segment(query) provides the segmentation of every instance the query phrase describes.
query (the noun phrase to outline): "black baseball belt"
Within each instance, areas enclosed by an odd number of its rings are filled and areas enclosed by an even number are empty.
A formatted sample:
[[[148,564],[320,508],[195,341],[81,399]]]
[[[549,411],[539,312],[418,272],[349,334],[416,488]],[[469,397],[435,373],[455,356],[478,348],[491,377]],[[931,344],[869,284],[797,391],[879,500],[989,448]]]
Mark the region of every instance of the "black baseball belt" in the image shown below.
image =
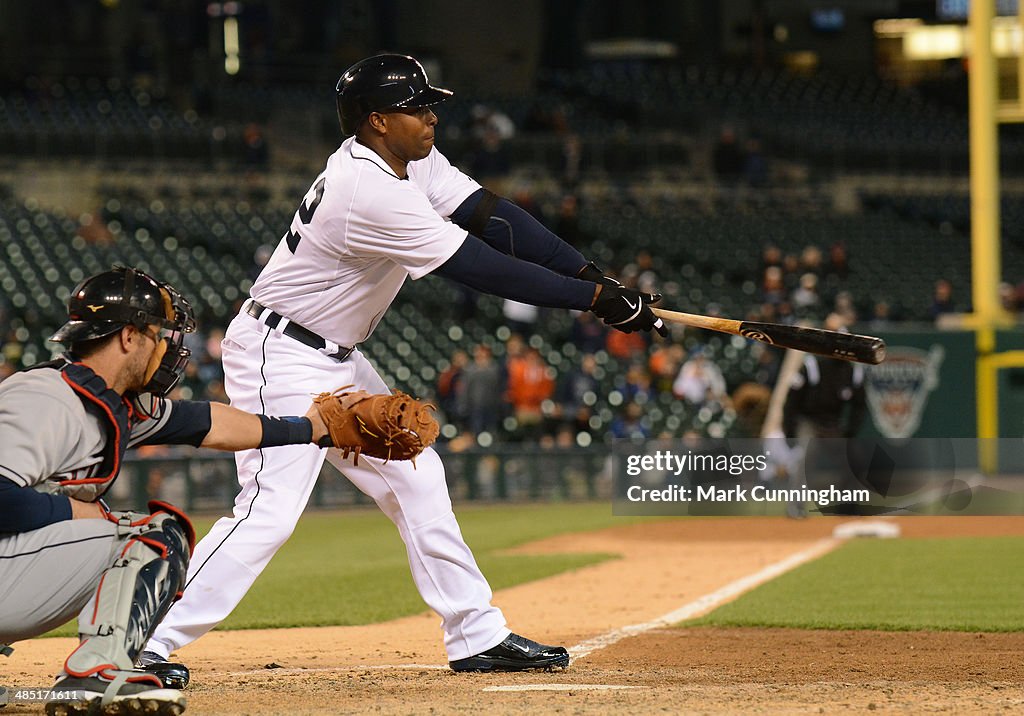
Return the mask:
[[[319,335],[294,322],[289,320],[281,333],[340,362],[346,360],[355,348],[339,346],[337,351],[332,353],[325,353],[328,341]],[[246,313],[264,323],[272,329],[276,329],[284,317],[269,309],[251,298],[245,309]]]

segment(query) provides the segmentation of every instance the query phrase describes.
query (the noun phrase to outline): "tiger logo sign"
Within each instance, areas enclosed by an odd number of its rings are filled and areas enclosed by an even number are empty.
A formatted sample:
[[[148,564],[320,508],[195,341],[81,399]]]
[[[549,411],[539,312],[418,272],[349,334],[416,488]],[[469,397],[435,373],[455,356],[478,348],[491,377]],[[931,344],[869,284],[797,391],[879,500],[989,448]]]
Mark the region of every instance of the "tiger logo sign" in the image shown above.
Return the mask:
[[[920,425],[922,415],[929,395],[939,384],[939,370],[946,352],[941,346],[933,345],[928,351],[906,346],[890,347],[886,361],[867,370],[865,389],[868,404],[875,426],[882,435],[891,439],[910,438]]]

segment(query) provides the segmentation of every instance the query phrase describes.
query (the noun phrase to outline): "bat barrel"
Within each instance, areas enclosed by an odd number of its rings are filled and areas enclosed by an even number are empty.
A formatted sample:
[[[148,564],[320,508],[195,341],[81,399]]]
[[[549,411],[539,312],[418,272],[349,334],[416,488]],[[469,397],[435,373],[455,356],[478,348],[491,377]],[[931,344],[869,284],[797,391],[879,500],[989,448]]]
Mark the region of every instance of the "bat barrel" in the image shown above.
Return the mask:
[[[746,337],[781,347],[790,348],[833,358],[871,364],[881,363],[885,359],[886,349],[884,341],[876,337],[788,325],[747,322],[742,322],[739,333]]]

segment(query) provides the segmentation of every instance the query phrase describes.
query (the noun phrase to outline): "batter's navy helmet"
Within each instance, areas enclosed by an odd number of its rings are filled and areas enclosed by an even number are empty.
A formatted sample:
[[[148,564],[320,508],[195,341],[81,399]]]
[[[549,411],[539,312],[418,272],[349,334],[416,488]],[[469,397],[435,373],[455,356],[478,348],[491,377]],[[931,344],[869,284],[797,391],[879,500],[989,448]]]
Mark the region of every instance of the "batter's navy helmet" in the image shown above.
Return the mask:
[[[346,70],[336,84],[336,100],[342,132],[346,136],[354,134],[361,122],[373,112],[382,112],[389,109],[423,107],[440,103],[454,95],[453,91],[431,86],[428,82],[425,70],[419,62],[410,56],[395,54],[382,54],[361,60]]]

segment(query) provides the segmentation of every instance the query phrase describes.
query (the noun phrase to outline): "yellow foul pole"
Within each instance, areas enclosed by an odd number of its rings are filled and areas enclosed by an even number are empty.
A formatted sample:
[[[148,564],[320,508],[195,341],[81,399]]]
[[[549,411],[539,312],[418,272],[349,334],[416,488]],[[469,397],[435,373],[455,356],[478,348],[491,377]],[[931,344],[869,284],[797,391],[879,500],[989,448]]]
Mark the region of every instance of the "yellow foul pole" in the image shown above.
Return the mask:
[[[995,350],[995,326],[1000,313],[998,286],[1001,275],[1000,252],[999,179],[996,66],[992,51],[991,31],[994,14],[994,0],[970,0],[969,112],[972,267],[972,294],[978,358],[976,372],[978,438],[982,439],[982,467],[987,473],[995,469],[996,454],[984,446],[993,448],[998,428],[996,371],[988,365],[988,358]]]

